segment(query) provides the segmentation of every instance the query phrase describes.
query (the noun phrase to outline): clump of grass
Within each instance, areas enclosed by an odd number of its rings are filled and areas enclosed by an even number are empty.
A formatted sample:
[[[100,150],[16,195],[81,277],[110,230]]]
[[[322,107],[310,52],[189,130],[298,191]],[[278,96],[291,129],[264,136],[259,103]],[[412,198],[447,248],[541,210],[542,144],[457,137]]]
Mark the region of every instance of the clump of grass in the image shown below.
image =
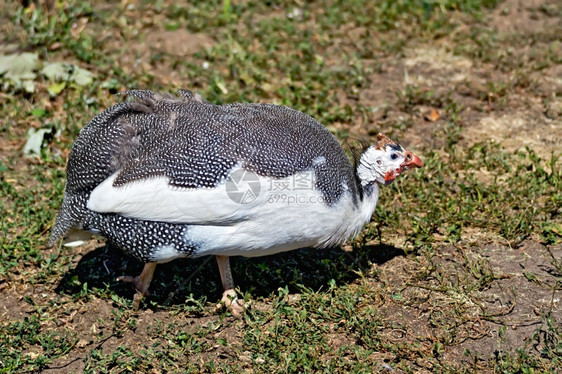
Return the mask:
[[[0,352],[0,362],[2,362],[2,372],[10,372],[39,371],[45,368],[52,360],[60,357],[66,354],[73,349],[78,339],[72,332],[68,331],[62,333],[55,331],[42,328],[43,321],[45,320],[35,313],[28,317],[25,317],[19,321],[10,323],[4,326],[0,330],[0,340],[3,344],[3,348]]]

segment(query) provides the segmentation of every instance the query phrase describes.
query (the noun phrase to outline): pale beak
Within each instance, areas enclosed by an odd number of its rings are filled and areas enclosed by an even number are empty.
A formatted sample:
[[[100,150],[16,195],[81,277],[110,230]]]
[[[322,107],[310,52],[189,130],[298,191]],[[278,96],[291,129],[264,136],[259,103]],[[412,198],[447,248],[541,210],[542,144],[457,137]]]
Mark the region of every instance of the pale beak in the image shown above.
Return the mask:
[[[406,151],[405,156],[405,160],[400,166],[400,172],[401,172],[408,169],[413,167],[420,168],[424,166],[424,164],[422,160],[416,155],[408,151]]]

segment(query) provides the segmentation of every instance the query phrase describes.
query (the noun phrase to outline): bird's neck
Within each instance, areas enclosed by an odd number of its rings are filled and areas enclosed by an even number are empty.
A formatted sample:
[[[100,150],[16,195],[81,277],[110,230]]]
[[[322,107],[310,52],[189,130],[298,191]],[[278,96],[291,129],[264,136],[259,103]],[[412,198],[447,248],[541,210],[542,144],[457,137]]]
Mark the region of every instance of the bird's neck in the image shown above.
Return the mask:
[[[361,197],[353,201],[350,195],[342,199],[340,208],[341,214],[341,220],[335,229],[330,231],[326,237],[321,240],[319,246],[326,247],[343,244],[346,240],[354,237],[360,233],[365,224],[370,221],[378,200],[379,192],[379,187],[375,182],[371,187],[366,189],[361,187],[363,193]]]
[[[359,187],[363,190],[362,198],[359,202],[359,215],[362,219],[364,224],[369,222],[378,202],[379,195],[380,191],[379,188],[379,184],[375,182]]]

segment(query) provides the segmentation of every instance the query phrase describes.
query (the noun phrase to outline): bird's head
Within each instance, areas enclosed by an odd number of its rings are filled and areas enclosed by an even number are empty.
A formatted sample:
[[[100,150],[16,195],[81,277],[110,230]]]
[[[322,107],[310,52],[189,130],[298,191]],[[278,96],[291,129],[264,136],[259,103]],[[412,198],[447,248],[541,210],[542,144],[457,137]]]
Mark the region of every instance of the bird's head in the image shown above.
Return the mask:
[[[359,179],[364,187],[375,182],[384,185],[391,184],[395,179],[399,175],[406,170],[415,167],[419,168],[424,165],[423,161],[416,155],[403,149],[400,145],[383,134],[379,133],[377,143],[368,147],[359,157],[356,168],[356,172]]]

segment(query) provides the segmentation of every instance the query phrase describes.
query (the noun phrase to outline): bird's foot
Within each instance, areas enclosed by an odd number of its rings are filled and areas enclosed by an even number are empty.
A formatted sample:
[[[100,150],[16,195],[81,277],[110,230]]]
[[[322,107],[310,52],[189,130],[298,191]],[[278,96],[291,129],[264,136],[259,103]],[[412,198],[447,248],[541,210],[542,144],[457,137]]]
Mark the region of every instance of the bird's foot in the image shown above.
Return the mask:
[[[156,265],[156,263],[148,263],[144,266],[143,270],[139,276],[121,276],[116,279],[119,281],[133,283],[137,292],[133,299],[133,306],[135,309],[139,309],[141,299],[149,294],[148,289],[150,285]]]
[[[149,292],[148,293],[149,284],[146,284],[145,280],[143,279],[139,276],[120,276],[115,280],[123,282],[132,283],[133,283],[137,292],[143,296],[148,296]]]
[[[231,313],[233,317],[237,318],[241,318],[246,307],[246,306],[243,300],[237,298],[236,290],[232,289],[228,289],[230,290],[225,290],[221,299],[221,303],[219,306],[225,305]]]
[[[136,277],[132,276],[121,276],[117,278],[117,281],[132,283],[135,286],[136,292],[133,298],[133,309],[139,309],[140,305],[140,301],[146,296],[150,293],[148,291],[148,287],[144,287],[142,280],[137,275]]]

